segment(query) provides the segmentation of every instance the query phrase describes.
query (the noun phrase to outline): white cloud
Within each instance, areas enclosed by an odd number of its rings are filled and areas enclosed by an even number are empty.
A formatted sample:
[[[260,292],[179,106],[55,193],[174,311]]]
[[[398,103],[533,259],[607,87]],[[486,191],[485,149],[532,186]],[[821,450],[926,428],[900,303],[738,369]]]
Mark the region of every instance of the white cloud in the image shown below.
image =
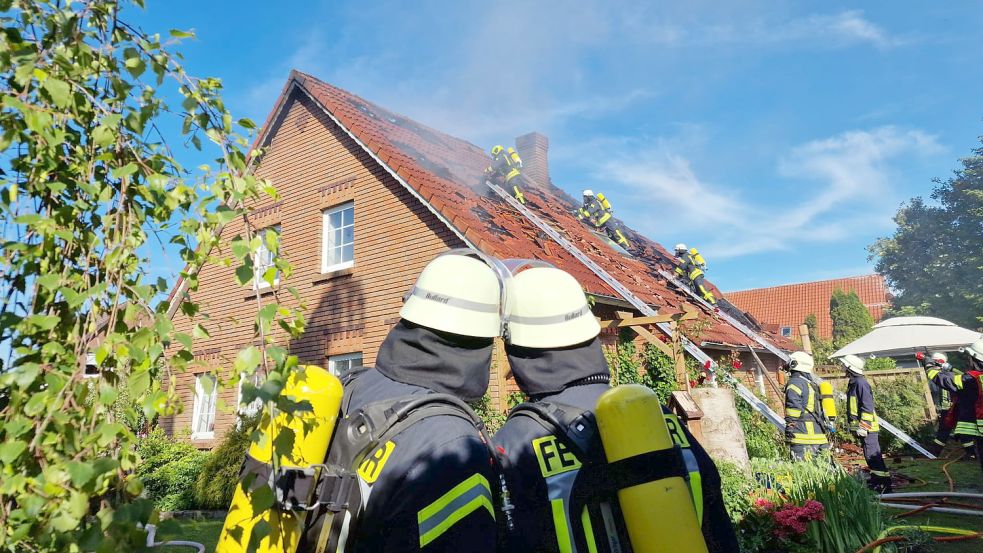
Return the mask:
[[[891,179],[895,177],[894,164],[905,156],[936,155],[941,149],[935,137],[918,130],[905,130],[894,127],[882,127],[869,130],[847,131],[826,139],[812,141],[792,148],[777,160],[777,184],[760,185],[753,198],[746,195],[752,190],[744,186],[742,195],[726,183],[709,182],[701,177],[674,140],[657,140],[647,147],[635,139],[607,141],[608,151],[601,142],[594,142],[595,156],[580,158],[588,161],[585,167],[597,185],[618,189],[623,196],[620,214],[628,224],[657,239],[689,236],[697,238],[708,255],[721,258],[805,247],[810,244],[836,242],[878,226],[889,224],[895,205],[886,199],[891,197]],[[604,161],[590,165],[592,158]]]

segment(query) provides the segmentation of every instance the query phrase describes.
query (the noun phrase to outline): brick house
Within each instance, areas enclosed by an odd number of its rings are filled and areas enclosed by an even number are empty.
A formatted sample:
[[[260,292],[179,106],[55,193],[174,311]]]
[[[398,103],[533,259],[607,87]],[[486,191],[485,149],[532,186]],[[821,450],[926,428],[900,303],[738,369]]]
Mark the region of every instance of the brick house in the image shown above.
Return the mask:
[[[727,298],[741,309],[747,311],[759,322],[772,327],[774,331],[787,338],[799,337],[798,329],[810,313],[817,317],[817,332],[819,336],[828,339],[832,339],[832,321],[829,314],[830,300],[835,290],[856,292],[876,323],[883,317],[884,311],[890,304],[891,297],[883,276],[879,274],[866,275],[731,292],[726,293]]]
[[[281,253],[294,265],[294,273],[276,286],[295,286],[307,308],[305,335],[288,346],[303,362],[321,365],[339,373],[353,366],[372,365],[383,338],[397,320],[403,297],[427,262],[449,248],[472,247],[502,258],[533,258],[545,260],[573,274],[596,299],[595,315],[606,319],[632,308],[588,269],[485,188],[482,173],[490,161],[484,149],[415,122],[295,70],[289,78],[258,139],[266,151],[257,172],[274,183],[282,199],[249,206],[253,228],[274,229],[281,235]],[[238,350],[253,342],[251,321],[257,309],[254,290],[235,286],[233,268],[211,265],[202,270],[195,298],[209,316],[210,337],[194,341],[194,354],[202,368],[178,376],[177,389],[184,411],[161,422],[167,432],[188,433],[199,447],[210,447],[235,420],[237,389],[206,393],[209,368],[228,371]],[[677,311],[685,299],[652,270],[671,267],[671,257],[663,247],[629,229],[629,238],[641,249],[635,258],[622,254],[571,216],[578,202],[551,184],[548,165],[548,139],[534,132],[515,139],[532,183],[526,186],[527,204],[640,297],[665,313]],[[706,312],[706,329],[696,338],[715,358],[737,348],[747,356],[752,340]],[[501,408],[510,385],[506,366],[499,355],[493,364],[489,393],[494,405]],[[223,229],[223,245],[244,231],[244,220],[235,220]],[[178,331],[189,332],[193,321],[178,313],[173,320]],[[779,360],[762,350],[758,352],[768,369],[774,370]],[[261,287],[262,301],[270,301],[274,289]],[[772,336],[782,348],[790,345],[780,338]],[[285,304],[296,301],[288,294],[282,294]],[[256,252],[260,265],[268,252]],[[618,337],[607,333],[605,340],[611,343]]]

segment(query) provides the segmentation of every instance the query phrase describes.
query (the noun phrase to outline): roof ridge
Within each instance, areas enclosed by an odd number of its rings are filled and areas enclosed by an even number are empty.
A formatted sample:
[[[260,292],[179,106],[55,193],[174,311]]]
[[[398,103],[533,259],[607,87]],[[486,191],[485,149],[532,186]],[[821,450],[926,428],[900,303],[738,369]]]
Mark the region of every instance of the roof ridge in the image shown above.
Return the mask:
[[[724,294],[733,294],[749,292],[754,292],[782,288],[804,286],[808,285],[830,283],[840,281],[845,281],[865,279],[876,277],[882,277],[884,276],[876,272],[863,275],[852,276],[818,280],[795,283],[789,283],[762,287],[728,291]]]

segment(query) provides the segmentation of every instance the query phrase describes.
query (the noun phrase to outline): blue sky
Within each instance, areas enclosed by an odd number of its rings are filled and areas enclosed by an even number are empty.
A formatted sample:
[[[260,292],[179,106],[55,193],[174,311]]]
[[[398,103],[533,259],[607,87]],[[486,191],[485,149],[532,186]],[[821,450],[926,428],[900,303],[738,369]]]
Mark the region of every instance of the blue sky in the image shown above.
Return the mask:
[[[138,20],[145,30],[194,29],[198,37],[180,46],[192,73],[223,78],[234,113],[263,122],[292,67],[303,70],[388,108],[485,147],[536,129],[550,137],[552,180],[576,196],[583,187],[606,192],[622,220],[668,247],[681,241],[700,248],[710,262],[709,278],[726,291],[872,272],[864,247],[893,230],[892,216],[905,198],[930,194],[933,177],[947,177],[983,134],[983,68],[978,55],[983,49],[983,10],[973,2],[871,2],[852,5],[834,2],[652,2],[584,0],[576,2],[461,1],[281,2],[153,0]],[[160,269],[179,270],[175,257],[162,251]]]

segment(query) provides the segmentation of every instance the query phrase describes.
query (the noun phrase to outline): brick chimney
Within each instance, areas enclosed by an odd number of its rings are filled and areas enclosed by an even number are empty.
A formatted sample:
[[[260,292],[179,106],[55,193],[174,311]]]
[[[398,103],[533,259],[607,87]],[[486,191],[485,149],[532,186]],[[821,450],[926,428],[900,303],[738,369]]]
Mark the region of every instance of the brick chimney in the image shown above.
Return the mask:
[[[537,132],[530,132],[515,139],[516,148],[523,161],[523,173],[537,185],[544,188],[551,185],[549,173],[548,156],[549,141],[546,136]]]

